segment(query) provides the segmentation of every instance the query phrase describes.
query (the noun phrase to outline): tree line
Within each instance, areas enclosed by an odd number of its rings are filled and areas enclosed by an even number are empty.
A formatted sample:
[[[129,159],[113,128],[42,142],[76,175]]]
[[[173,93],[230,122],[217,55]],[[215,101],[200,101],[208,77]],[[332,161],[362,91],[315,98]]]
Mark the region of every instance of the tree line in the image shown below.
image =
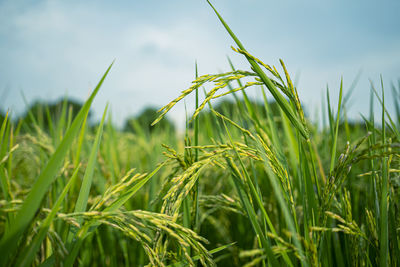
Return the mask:
[[[14,123],[22,123],[22,130],[28,130],[36,125],[40,127],[42,130],[49,131],[61,118],[72,119],[76,116],[83,105],[83,103],[72,99],[61,99],[55,102],[37,101],[30,105],[23,114],[13,119]],[[123,131],[131,132],[135,133],[139,131],[149,134],[161,130],[175,131],[175,126],[172,121],[167,118],[165,118],[152,128],[151,124],[158,116],[157,111],[158,109],[154,107],[145,107],[139,114],[130,116],[125,121],[123,127]],[[90,127],[96,127],[97,122],[92,121],[92,111],[89,111],[88,118]],[[4,120],[7,113],[0,109],[0,125]]]
[[[72,120],[76,116],[83,105],[82,102],[72,99],[65,98],[54,102],[37,101],[30,105],[23,114],[12,120],[16,123],[22,123],[22,129],[28,131],[35,125],[39,126],[42,130],[47,131],[60,120],[61,117]],[[158,108],[153,106],[148,106],[143,109],[136,115],[132,115],[125,119],[122,130],[126,132],[139,133],[148,135],[161,131],[168,131],[171,133],[175,133],[176,128],[173,122],[167,117],[164,118],[154,126],[150,125],[158,116]],[[245,103],[241,100],[231,101],[233,100],[224,100],[217,103],[213,108],[218,112],[230,118],[240,117],[238,106],[245,107]],[[264,102],[250,101],[253,108],[257,113],[263,115],[260,117],[266,117],[267,115]],[[208,121],[210,110],[203,110],[198,119],[201,125],[210,124],[213,129],[212,124],[218,123],[214,121]],[[276,102],[271,102],[268,104],[272,116],[279,116],[279,108]],[[96,127],[97,123],[92,121],[92,112],[90,110],[88,118],[90,127]],[[358,122],[351,122],[350,127],[365,127],[364,123]],[[6,113],[0,109],[0,126],[5,118]],[[192,128],[193,124],[189,124],[187,128]]]

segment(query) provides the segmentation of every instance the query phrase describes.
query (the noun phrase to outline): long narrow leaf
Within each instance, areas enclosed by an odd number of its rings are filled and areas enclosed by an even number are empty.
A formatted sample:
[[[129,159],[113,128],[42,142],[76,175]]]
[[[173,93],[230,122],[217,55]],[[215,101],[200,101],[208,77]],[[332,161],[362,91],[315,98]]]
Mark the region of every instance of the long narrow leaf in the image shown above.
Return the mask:
[[[46,218],[40,227],[40,229],[25,252],[21,254],[16,266],[30,266],[34,259],[35,255],[39,249],[45,237],[54,218],[71,186],[76,179],[80,166],[77,167],[72,176],[58,198],[51,211]]]

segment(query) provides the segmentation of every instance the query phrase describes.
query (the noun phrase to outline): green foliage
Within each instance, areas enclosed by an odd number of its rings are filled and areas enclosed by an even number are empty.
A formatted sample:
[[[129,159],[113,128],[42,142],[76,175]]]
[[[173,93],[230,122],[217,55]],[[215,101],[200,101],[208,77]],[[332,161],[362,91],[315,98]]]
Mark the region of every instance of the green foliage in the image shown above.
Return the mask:
[[[89,108],[109,69],[79,113],[66,112],[65,104],[58,118],[49,120],[49,132],[37,113],[31,112],[31,126],[22,131],[6,116],[0,126],[0,266],[196,266],[400,266],[400,210],[399,111],[392,115],[386,110],[383,83],[381,95],[372,85],[369,118],[364,117],[364,122],[349,122],[346,116],[348,93],[342,80],[338,103],[332,104],[327,91],[326,124],[321,127],[308,120],[285,65],[280,61],[281,73],[273,66],[269,66],[246,51],[221,16],[217,14],[226,29],[240,48],[234,50],[249,61],[250,70],[236,70],[230,61],[232,70],[222,73],[197,76],[192,85],[160,110],[160,116],[156,119],[153,108],[147,110],[127,124],[125,132],[118,131],[106,117],[107,108],[100,124],[91,130],[87,124]],[[165,115],[177,102],[196,93],[196,106],[191,118],[194,128],[188,127],[183,135],[173,133],[169,122],[162,127]],[[261,92],[264,102],[252,101],[245,92],[250,87]],[[381,121],[377,123],[372,105],[377,99],[381,105]],[[205,100],[199,101],[199,87],[205,90]],[[235,101],[225,101],[224,95],[233,95]],[[274,100],[267,99],[265,90],[270,90]],[[152,119],[158,128],[148,128]],[[213,103],[216,98],[224,99],[217,104]]]

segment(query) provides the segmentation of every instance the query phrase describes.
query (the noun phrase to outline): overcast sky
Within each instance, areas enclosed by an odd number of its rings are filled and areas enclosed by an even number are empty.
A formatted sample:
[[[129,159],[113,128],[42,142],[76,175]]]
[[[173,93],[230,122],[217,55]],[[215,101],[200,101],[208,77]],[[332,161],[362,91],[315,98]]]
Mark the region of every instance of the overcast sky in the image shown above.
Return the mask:
[[[84,101],[114,58],[115,63],[93,105],[95,116],[100,116],[107,102],[111,105],[113,117],[120,125],[127,116],[138,113],[142,108],[149,105],[160,107],[179,95],[180,91],[188,88],[194,76],[194,61],[198,62],[200,74],[214,73],[230,70],[225,57],[229,56],[238,68],[249,70],[248,65],[242,57],[231,50],[230,46],[234,44],[205,0],[93,1],[8,1],[0,0],[0,103],[2,111],[10,108],[16,116],[23,111],[25,106],[21,93],[22,91],[29,103],[37,99],[54,100],[66,95]],[[390,86],[400,78],[400,0],[316,1],[212,0],[215,6],[248,50],[254,55],[271,65],[279,66],[279,58],[283,59],[293,78],[297,76],[299,96],[313,114],[328,84],[334,101],[336,102],[341,75],[344,80],[344,89],[348,88],[360,69],[363,73],[352,97],[351,116],[355,117],[368,111],[369,78],[379,87],[379,77],[382,73],[387,95],[390,96]],[[185,108],[181,103],[170,113],[171,117],[182,122]],[[186,104],[190,110],[194,102],[188,99]]]

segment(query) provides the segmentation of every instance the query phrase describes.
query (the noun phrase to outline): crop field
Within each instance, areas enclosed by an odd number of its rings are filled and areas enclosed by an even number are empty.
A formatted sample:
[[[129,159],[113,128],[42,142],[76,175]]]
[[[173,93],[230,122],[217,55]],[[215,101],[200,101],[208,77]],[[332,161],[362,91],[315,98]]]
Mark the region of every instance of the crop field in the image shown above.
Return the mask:
[[[169,100],[152,120],[152,125],[133,120],[128,131],[117,129],[109,118],[107,105],[99,125],[91,125],[88,121],[90,107],[113,65],[109,66],[88,99],[78,110],[64,101],[55,115],[48,106],[29,113],[25,119],[13,122],[6,113],[0,124],[0,266],[400,266],[400,146],[400,86],[384,87],[384,83],[370,86],[370,114],[363,114],[363,121],[348,121],[346,107],[353,89],[340,87],[339,101],[332,102],[328,90],[321,113],[325,119],[321,122],[311,121],[298,96],[297,89],[283,60],[277,66],[269,65],[248,52],[217,11],[213,10],[236,45],[232,49],[248,61],[248,70],[238,70],[230,60],[231,69],[215,74],[200,75],[194,70],[192,84]],[[175,104],[187,98],[195,99],[194,112],[187,117],[186,129],[181,134],[168,125],[166,116]],[[256,101],[245,92],[249,88],[259,91],[263,98]],[[384,104],[394,100],[395,112],[389,113]],[[393,99],[384,99],[388,89],[392,91]],[[380,109],[374,109],[374,103],[379,103]]]

